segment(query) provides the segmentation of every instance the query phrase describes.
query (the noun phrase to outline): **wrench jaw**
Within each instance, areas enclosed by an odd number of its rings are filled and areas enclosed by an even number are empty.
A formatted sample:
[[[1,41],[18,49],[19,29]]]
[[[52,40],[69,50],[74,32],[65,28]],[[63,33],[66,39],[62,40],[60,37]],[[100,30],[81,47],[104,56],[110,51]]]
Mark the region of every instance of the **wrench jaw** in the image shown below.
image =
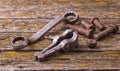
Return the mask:
[[[11,42],[12,48],[14,50],[19,50],[25,47],[29,44],[29,40],[24,38],[25,37],[18,37],[14,38]],[[17,41],[22,41],[22,43],[20,44],[16,44]]]
[[[67,24],[74,24],[79,21],[79,16],[76,12],[72,11],[68,11],[70,12],[67,12],[63,15],[65,19],[64,23],[65,22]],[[70,16],[74,16],[74,18],[70,19],[66,18]]]
[[[75,32],[73,32],[73,35],[71,39],[68,39],[69,43],[68,41],[69,47],[68,46],[69,51],[71,51],[76,48],[78,47],[78,34],[75,30]]]
[[[74,31],[74,36],[70,39],[72,39],[71,42],[68,43],[65,47],[60,50],[60,52],[67,53],[65,52],[69,52],[78,47],[78,35],[77,34],[79,33],[75,32]]]

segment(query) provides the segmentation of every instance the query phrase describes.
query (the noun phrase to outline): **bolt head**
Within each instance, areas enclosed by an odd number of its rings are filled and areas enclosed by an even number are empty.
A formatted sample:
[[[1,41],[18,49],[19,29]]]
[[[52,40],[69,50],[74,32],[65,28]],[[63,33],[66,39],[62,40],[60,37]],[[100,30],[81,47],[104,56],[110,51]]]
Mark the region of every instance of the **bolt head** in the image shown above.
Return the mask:
[[[94,23],[94,20],[98,20],[99,22],[99,18],[98,17],[94,17],[91,19],[91,23],[94,25],[93,21]]]
[[[93,39],[89,39],[87,42],[88,47],[91,48],[95,48],[97,45],[97,41]]]

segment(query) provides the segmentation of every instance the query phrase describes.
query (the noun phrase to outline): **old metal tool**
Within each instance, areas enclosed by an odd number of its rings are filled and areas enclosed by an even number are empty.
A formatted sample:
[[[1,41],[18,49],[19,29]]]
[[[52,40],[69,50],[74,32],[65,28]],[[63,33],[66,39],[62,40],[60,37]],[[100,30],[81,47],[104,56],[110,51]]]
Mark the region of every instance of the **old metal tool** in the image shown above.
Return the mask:
[[[91,21],[92,24],[94,25],[101,31],[105,30],[106,27],[100,22],[99,18],[93,18]]]
[[[46,37],[44,38],[51,39],[53,40],[51,44],[47,47],[41,51],[43,53],[48,50],[57,45],[63,40],[69,38],[70,38],[73,33],[73,30],[69,29],[67,30],[62,34],[58,36],[53,37],[51,36]]]
[[[119,30],[118,25],[114,24],[112,24],[103,31],[99,33],[94,35],[94,39],[97,40],[99,40],[103,38],[111,33],[115,33]]]
[[[67,24],[72,24],[76,23],[79,19],[79,17],[77,13],[73,11],[71,11],[66,13],[62,16],[57,17],[44,26],[44,27],[34,34],[29,38],[27,39],[23,37],[17,37],[13,39],[11,43],[12,47],[14,50],[18,50],[23,48],[32,43],[34,43],[44,37],[45,34],[55,26],[61,22],[63,21],[64,22]],[[21,41],[19,40],[24,41],[20,44],[14,44],[18,41]],[[70,19],[67,18],[70,16],[74,16],[74,18]]]
[[[89,29],[89,30],[81,27],[80,29],[80,27],[68,24],[67,23],[66,27],[78,32],[78,33],[83,35],[89,38],[93,38],[93,34],[95,32],[91,29]]]
[[[94,32],[95,30],[96,29],[94,25],[86,21],[81,21],[81,24],[84,28],[90,30],[88,29],[92,29]]]
[[[97,41],[93,39],[88,39],[87,44],[87,45],[89,48],[93,48],[97,47]]]
[[[44,61],[45,59],[46,58],[52,55],[57,52],[63,50],[61,49],[66,49],[66,47],[68,51],[69,49],[69,51],[73,49],[78,46],[78,33],[76,32],[71,31],[73,30],[69,30],[65,31],[62,35],[58,36],[57,37],[58,38],[60,39],[56,39],[56,37],[54,39],[53,38],[53,43],[51,45],[44,49],[42,51],[35,54],[35,60],[40,61]]]

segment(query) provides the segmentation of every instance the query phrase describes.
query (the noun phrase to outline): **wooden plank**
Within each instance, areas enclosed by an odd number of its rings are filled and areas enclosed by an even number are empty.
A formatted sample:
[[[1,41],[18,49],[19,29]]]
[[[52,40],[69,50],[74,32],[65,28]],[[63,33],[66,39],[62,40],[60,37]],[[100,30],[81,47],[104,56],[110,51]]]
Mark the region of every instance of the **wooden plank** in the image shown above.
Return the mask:
[[[94,16],[97,16],[103,18],[119,18],[120,14],[120,11],[105,10],[98,10],[100,9],[94,10],[87,10],[89,9],[85,10],[82,10],[78,8],[63,8],[61,9],[57,8],[59,9],[54,9],[48,10],[46,6],[46,9],[41,10],[41,8],[37,8],[28,10],[18,10],[14,9],[16,10],[10,10],[12,9],[9,10],[1,11],[0,14],[1,15],[0,18],[31,18],[42,17],[46,17],[50,16],[55,17],[57,15],[62,15],[62,14],[71,10],[75,11],[81,16],[79,17],[86,18],[90,18]]]
[[[34,69],[39,70],[62,70],[60,69],[69,70],[76,70],[80,69],[80,70],[84,69],[88,69],[89,71],[89,67],[91,69],[98,69],[99,71],[99,67],[101,69],[114,69],[112,68],[117,69],[119,69],[120,63],[120,53],[118,52],[97,52],[99,53],[93,52],[88,52],[74,53],[76,52],[72,53],[64,53],[66,54],[59,53],[55,55],[54,56],[49,58],[48,61],[42,62],[35,62],[34,59],[34,52],[13,52],[9,51],[11,52],[4,52],[0,58],[0,66],[3,68],[0,68],[1,69],[2,69],[6,68],[7,71],[8,68],[5,67],[9,67],[16,70],[16,69],[21,70],[30,70]],[[44,66],[46,67],[43,67]]]
[[[87,1],[81,0],[76,0],[78,1],[70,0],[57,0],[59,1],[53,0],[46,0],[48,1],[44,0],[38,0],[40,1],[36,0],[28,0],[30,1],[24,0],[13,0],[15,1],[11,0],[1,0],[0,3],[0,5],[6,5],[10,6],[8,5],[13,6],[55,6],[62,5],[69,6],[67,5],[81,6],[85,5],[86,6],[102,6],[115,5],[119,5],[119,0],[110,0],[112,1],[106,0],[102,0],[104,1],[98,0],[92,0],[94,1],[88,0]]]
[[[18,51],[14,51],[10,50],[10,45],[11,39],[17,36],[22,36],[29,37],[41,28],[51,20],[55,17],[61,15],[65,12],[72,10],[76,11],[80,16],[81,20],[85,20],[90,21],[90,18],[94,16],[100,17],[101,21],[106,25],[113,24],[118,24],[119,26],[120,12],[119,8],[120,2],[119,0],[75,0],[47,0],[19,0],[0,0],[0,51],[0,70],[79,70],[83,71],[102,70],[106,71],[107,69],[110,70],[116,71],[120,66],[120,54],[119,49],[120,51],[119,44],[119,38],[119,32],[116,34],[112,34],[104,39],[98,42],[98,48],[93,49],[89,49],[86,45],[86,40],[88,39],[82,36],[79,36],[79,48],[76,49],[71,52],[67,53],[57,53],[53,56],[48,59],[48,61],[42,62],[35,62],[34,59],[34,53],[40,51],[51,43],[51,41],[49,40],[43,40],[33,45],[31,45],[22,50]],[[53,29],[48,33],[54,36],[59,34],[63,32],[65,29],[63,28],[63,24],[60,24]],[[62,26],[60,27],[58,29],[58,26]],[[47,42],[46,44],[44,43]]]
[[[3,60],[3,64],[0,68],[6,70],[10,69],[17,70],[81,70],[85,69],[85,71],[90,70],[98,69],[96,70],[103,69],[112,69],[110,70],[115,69],[119,69],[120,64],[120,60],[111,60],[105,59],[107,60],[100,59],[102,60],[54,60],[50,61],[52,60],[45,62],[36,62],[29,60],[24,61],[20,60],[5,60],[5,62]],[[8,63],[6,63],[4,67],[4,64],[6,61]],[[6,68],[7,67],[9,68]]]
[[[1,40],[0,42],[4,44],[1,44],[0,49],[3,50],[8,50],[8,46],[9,48],[10,46],[11,48],[10,43],[12,39],[13,38],[17,36],[20,36],[29,37],[33,35],[35,33],[34,30],[37,31],[45,25],[46,24],[34,25],[31,24],[27,25],[23,24],[21,25],[20,23],[18,24],[15,23],[15,28],[9,26],[6,30],[5,28],[5,30],[1,29],[1,37],[0,35]],[[91,50],[119,50],[119,38],[120,40],[119,35],[119,31],[117,34],[113,35],[113,34],[109,36],[107,36],[109,37],[102,40],[103,41],[98,42],[98,47],[100,48],[94,49]],[[31,50],[31,49],[32,48],[32,50],[41,50],[42,49],[51,43],[51,41],[46,40],[40,41],[34,45],[26,47],[29,49],[27,50]],[[47,33],[54,36],[59,34],[59,36],[61,32],[62,33],[65,29],[62,28],[63,24],[60,24],[56,26],[56,27],[51,30],[51,32]],[[88,47],[83,46],[86,45],[85,41],[87,41],[87,39],[81,35],[80,37],[79,35],[79,44],[84,44],[84,45],[80,45],[80,47],[85,47],[81,49],[82,48],[78,49],[81,51],[82,50],[89,50]],[[110,20],[111,19],[105,19],[106,22],[103,22],[107,25],[112,24],[106,21]],[[111,20],[111,22],[117,21],[119,19],[113,19],[115,20]],[[9,31],[8,32],[9,28],[14,28],[12,29]],[[2,24],[8,26],[6,23],[4,23]],[[44,44],[44,42],[49,42],[46,44]],[[115,43],[112,45],[111,45],[113,42],[117,42]],[[103,18],[102,21],[104,20]],[[34,48],[31,47],[36,47]],[[59,29],[58,27],[59,25]],[[32,31],[33,29],[33,33]],[[5,48],[6,46],[7,48]],[[26,29],[23,29],[24,28]]]
[[[0,33],[5,32],[3,33],[7,32],[5,33],[14,32],[18,32],[16,33],[21,32],[36,32],[43,27],[49,22],[53,19],[55,18],[50,18],[52,17],[45,19],[39,18],[41,19],[4,19],[0,20],[0,24],[1,22],[0,27],[0,31],[1,29]],[[110,24],[118,24],[118,26],[120,22],[118,17],[118,19],[115,18],[115,19],[110,18],[112,19],[104,18],[100,18],[100,20],[104,25],[108,26]],[[57,29],[58,30],[62,28],[63,29],[65,29],[61,27],[64,27],[65,23],[64,25],[61,21],[61,23],[52,29],[55,29],[51,31],[55,31]],[[80,18],[80,20],[89,21],[90,23],[91,19],[92,18]],[[60,26],[60,28],[57,27]],[[80,25],[79,23],[78,25]]]
[[[1,0],[0,5],[1,3],[0,8],[0,12],[1,18],[32,18],[49,16],[53,16],[60,15],[67,11],[72,10],[73,10],[77,11],[80,15],[81,17],[88,18],[93,16],[97,16],[107,18],[119,18],[120,14],[119,7],[119,0],[111,1],[102,1],[98,0],[92,1],[90,0],[84,1],[78,0],[80,1],[73,1],[75,0],[71,1],[55,1],[51,2],[48,0],[48,2],[42,1],[40,1],[40,0],[36,2],[36,0],[34,1],[32,0],[28,1],[22,0],[22,1],[20,0],[20,2],[23,2],[19,4],[19,0],[15,1],[10,0],[6,2],[3,0]],[[33,4],[36,3],[35,5]],[[109,14],[108,12],[109,10]]]
[[[79,45],[80,45],[78,49],[76,50],[78,51],[85,50],[92,51],[90,50],[96,51],[97,50],[101,51],[112,50],[120,50],[119,48],[119,44],[120,40],[119,41],[120,37],[119,39],[119,34],[112,34],[102,40],[98,42],[98,48],[94,49],[90,49],[86,46],[86,42],[88,39],[82,36],[79,36]],[[12,38],[19,36],[31,37],[30,36],[34,33],[3,33],[5,34],[1,33],[1,39],[0,43],[2,43],[0,47],[1,50],[9,50],[11,49],[7,49],[11,47],[10,45]],[[48,46],[52,41],[45,39],[40,41],[39,41],[36,43],[32,45],[26,47],[25,50],[40,50]],[[55,34],[55,32],[51,34],[53,34],[53,36],[58,35],[58,34],[57,30]],[[44,43],[47,42],[49,43]]]
[[[50,61],[59,60],[74,60],[72,61],[77,60],[103,60],[101,59],[105,60],[109,59],[107,60],[115,60],[113,59],[119,60],[120,58],[120,52],[118,51],[114,51],[110,52],[112,51],[100,52],[84,52],[80,51],[82,52],[73,52],[63,53],[59,53],[59,52],[55,54],[51,57],[49,57],[48,63],[50,59]],[[0,59],[2,59],[0,61],[8,60],[27,60],[25,59],[30,60],[34,60],[35,57],[34,56],[35,53],[40,51],[1,51],[0,55]]]

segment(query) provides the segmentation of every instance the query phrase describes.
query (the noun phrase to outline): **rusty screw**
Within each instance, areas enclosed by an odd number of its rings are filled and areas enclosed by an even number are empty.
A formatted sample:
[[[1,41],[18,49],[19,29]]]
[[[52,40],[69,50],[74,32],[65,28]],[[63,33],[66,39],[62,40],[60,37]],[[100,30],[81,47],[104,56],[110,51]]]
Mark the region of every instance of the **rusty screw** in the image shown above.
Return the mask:
[[[91,48],[95,48],[97,45],[97,41],[93,39],[89,39],[87,42],[88,47]]]
[[[88,29],[92,29],[94,32],[95,30],[96,29],[94,25],[86,21],[81,21],[81,24],[84,28],[90,30]]]
[[[100,22],[99,18],[93,18],[91,22],[93,25],[94,25],[101,31],[105,30],[106,27]]]
[[[67,24],[66,27],[78,32],[78,33],[83,35],[89,38],[93,38],[93,34],[95,32],[91,29],[88,30],[88,29],[81,28],[73,25]]]
[[[111,33],[115,33],[119,30],[118,25],[114,24],[112,24],[103,31],[98,34],[94,35],[94,39],[96,40],[99,40],[108,35]]]

